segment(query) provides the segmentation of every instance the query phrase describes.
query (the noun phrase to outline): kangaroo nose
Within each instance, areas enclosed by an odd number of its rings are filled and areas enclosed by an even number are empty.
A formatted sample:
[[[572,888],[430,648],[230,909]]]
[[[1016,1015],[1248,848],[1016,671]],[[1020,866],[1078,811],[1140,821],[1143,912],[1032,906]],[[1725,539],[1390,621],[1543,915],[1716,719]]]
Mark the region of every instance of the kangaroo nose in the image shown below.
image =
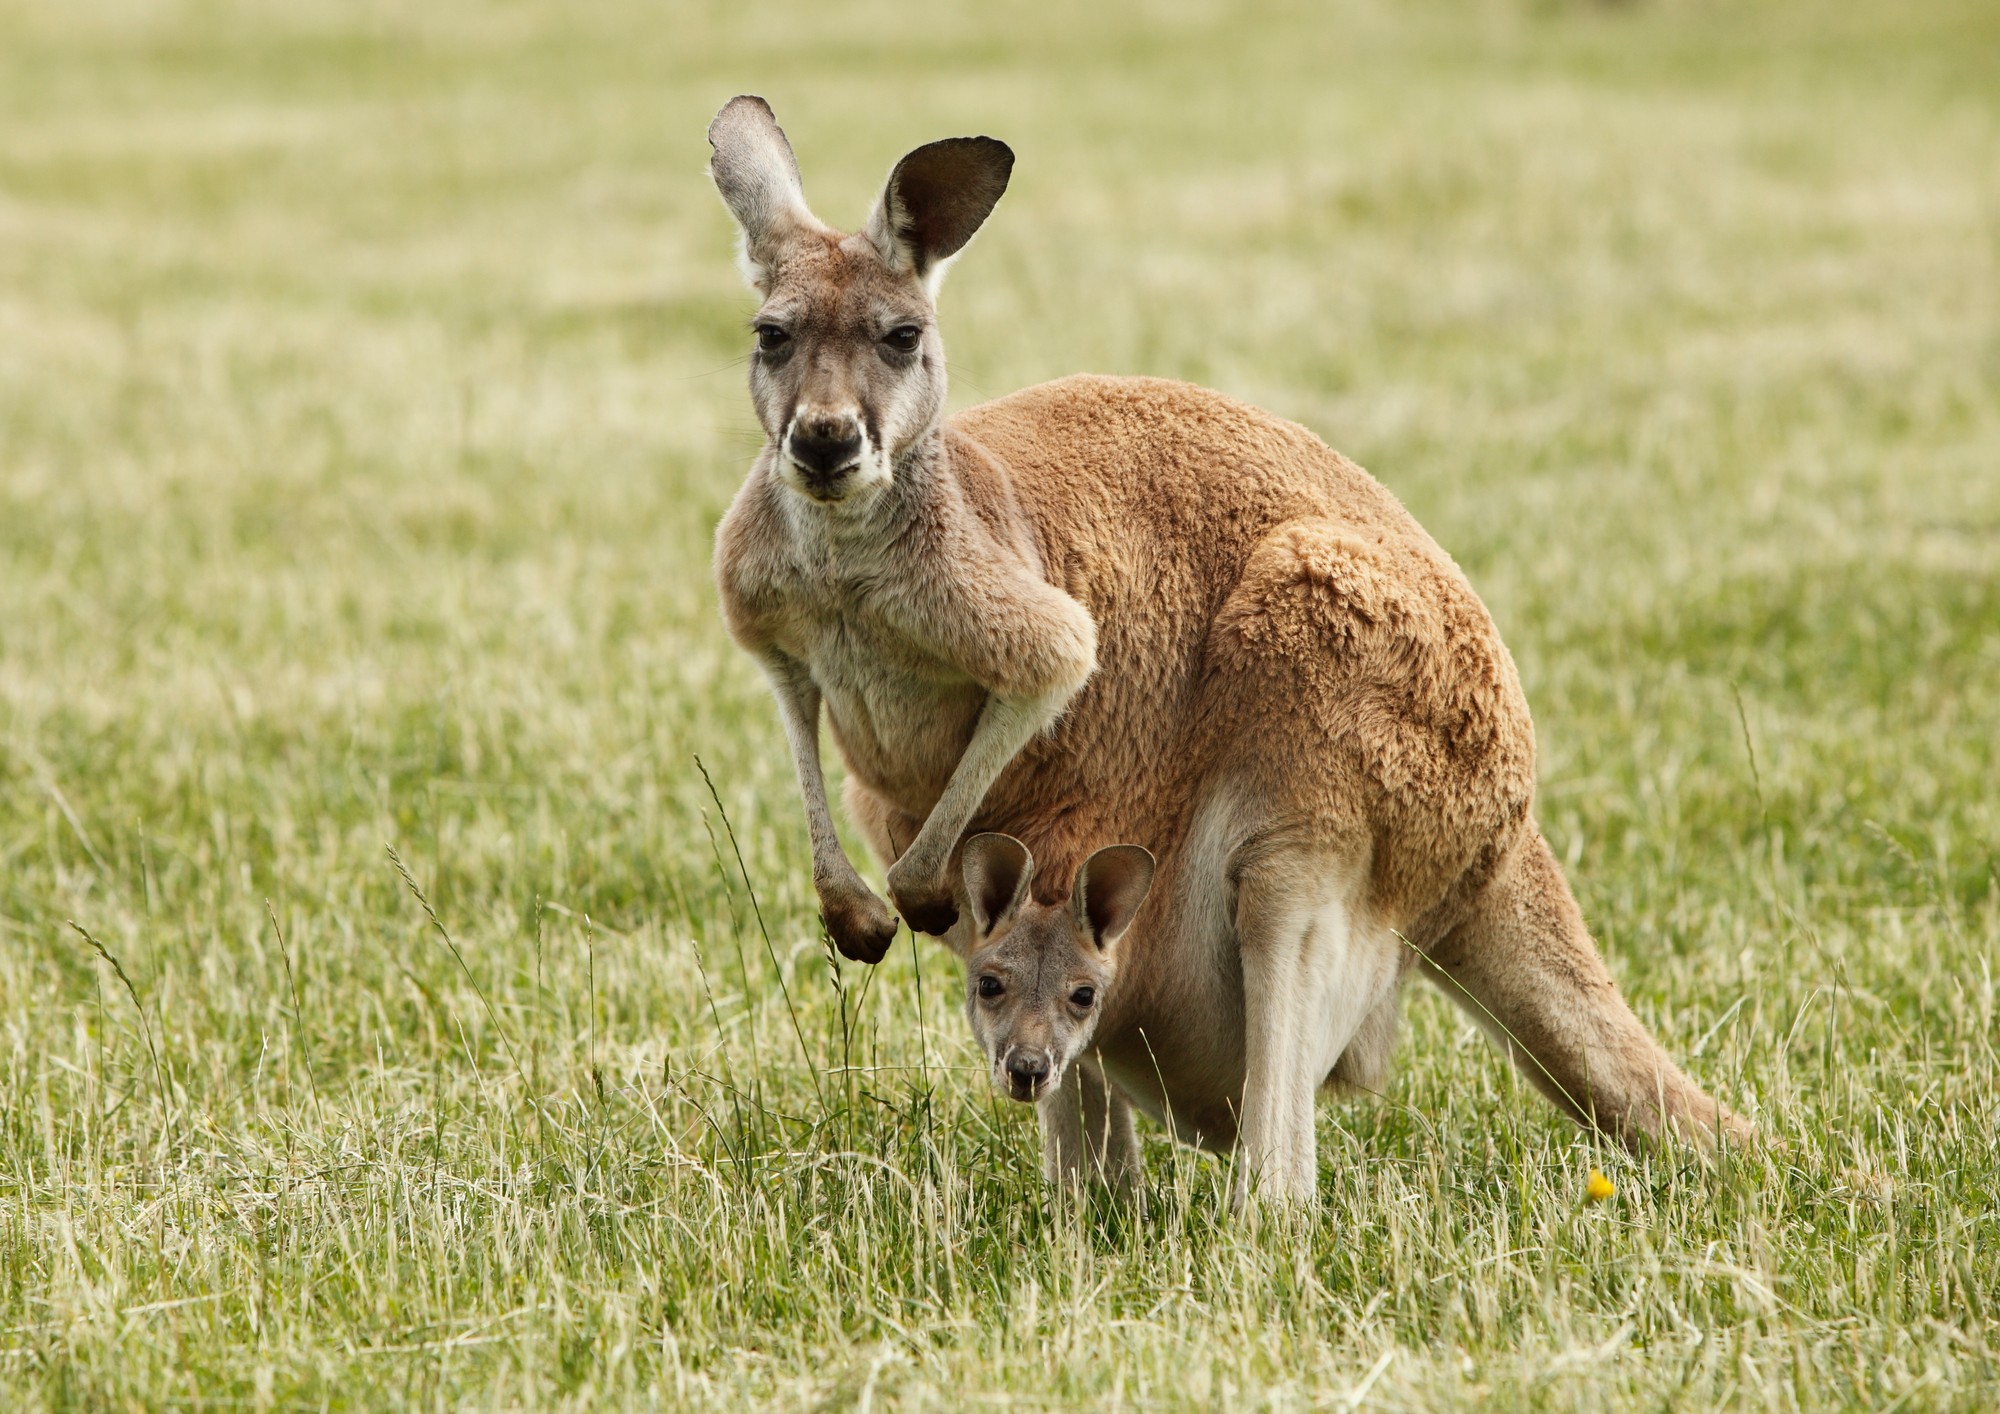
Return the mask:
[[[1017,1051],[1006,1059],[1006,1068],[1010,1079],[1016,1089],[1030,1091],[1046,1077],[1049,1071],[1048,1057],[1042,1052]]]
[[[859,458],[862,447],[861,430],[852,420],[832,415],[802,417],[793,427],[789,440],[789,450],[791,457],[816,478],[829,478],[846,469]]]

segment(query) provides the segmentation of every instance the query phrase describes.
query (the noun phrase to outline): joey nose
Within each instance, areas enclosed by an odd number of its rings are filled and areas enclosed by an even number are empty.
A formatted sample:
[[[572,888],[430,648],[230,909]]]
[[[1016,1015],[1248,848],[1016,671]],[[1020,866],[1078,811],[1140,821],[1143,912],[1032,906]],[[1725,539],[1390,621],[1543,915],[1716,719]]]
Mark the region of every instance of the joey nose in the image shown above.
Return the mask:
[[[1005,1068],[1014,1098],[1032,1099],[1049,1074],[1049,1060],[1045,1052],[1018,1050],[1006,1057]]]

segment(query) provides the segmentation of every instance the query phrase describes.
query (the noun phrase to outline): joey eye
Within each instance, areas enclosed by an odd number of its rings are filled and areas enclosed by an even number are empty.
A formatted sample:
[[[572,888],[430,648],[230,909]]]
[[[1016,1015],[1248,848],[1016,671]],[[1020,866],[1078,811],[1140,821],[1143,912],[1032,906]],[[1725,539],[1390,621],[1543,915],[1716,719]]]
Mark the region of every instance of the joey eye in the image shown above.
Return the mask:
[[[763,323],[755,327],[759,353],[772,354],[783,350],[789,343],[791,337],[787,331],[775,324]]]
[[[1095,998],[1095,989],[1090,986],[1082,986],[1075,989],[1070,996],[1071,1003],[1080,1009],[1088,1009],[1093,1005]]]
[[[977,993],[979,997],[986,999],[996,998],[1004,993],[1004,985],[999,978],[989,975],[979,977],[977,985]]]
[[[896,327],[883,337],[882,342],[891,349],[897,352],[906,354],[915,352],[919,345],[922,332],[920,327],[915,325],[905,325]]]

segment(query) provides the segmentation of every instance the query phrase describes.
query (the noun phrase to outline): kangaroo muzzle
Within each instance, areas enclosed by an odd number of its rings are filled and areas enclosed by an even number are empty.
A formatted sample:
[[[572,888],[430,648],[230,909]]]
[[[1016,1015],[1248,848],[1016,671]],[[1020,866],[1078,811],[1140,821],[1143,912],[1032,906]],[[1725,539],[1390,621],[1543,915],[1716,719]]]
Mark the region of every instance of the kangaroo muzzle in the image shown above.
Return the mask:
[[[1009,1097],[1024,1102],[1036,1101],[1051,1085],[1054,1077],[1052,1057],[1046,1049],[1016,1046],[1007,1051],[999,1068],[999,1076]]]
[[[844,495],[846,484],[860,466],[866,443],[860,420],[853,413],[814,412],[797,415],[788,427],[782,450],[797,472],[799,482],[809,495],[830,501]]]

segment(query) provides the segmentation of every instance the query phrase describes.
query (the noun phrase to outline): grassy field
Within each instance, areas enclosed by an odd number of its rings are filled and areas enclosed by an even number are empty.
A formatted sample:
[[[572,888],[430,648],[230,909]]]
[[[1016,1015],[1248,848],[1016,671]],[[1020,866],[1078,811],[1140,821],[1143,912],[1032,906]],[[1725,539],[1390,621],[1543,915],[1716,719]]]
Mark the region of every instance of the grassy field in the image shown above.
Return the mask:
[[[0,3],[0,1405],[10,1409],[800,1408],[1987,1409],[2000,1405],[2000,791],[2000,14],[1987,0],[1263,5],[935,6]],[[1382,477],[1469,571],[1514,649],[1542,731],[1542,818],[1627,993],[1696,1075],[1782,1142],[1717,1171],[1615,1153],[1557,1120],[1438,995],[1418,989],[1389,1094],[1321,1112],[1322,1210],[1303,1232],[1230,1221],[1225,1164],[1149,1141],[1151,1212],[1058,1212],[1040,1190],[1031,1115],[983,1093],[944,951],[904,940],[877,971],[828,962],[811,903],[803,826],[773,709],[717,624],[707,543],[759,439],[740,385],[749,305],[704,167],[707,117],[745,88],[774,100],[823,216],[857,223],[895,156],[929,137],[987,130],[1017,147],[1015,184],[944,296],[960,404],[1080,368],[1195,378],[1302,420]],[[1585,1203],[1593,1165],[1618,1191]]]

